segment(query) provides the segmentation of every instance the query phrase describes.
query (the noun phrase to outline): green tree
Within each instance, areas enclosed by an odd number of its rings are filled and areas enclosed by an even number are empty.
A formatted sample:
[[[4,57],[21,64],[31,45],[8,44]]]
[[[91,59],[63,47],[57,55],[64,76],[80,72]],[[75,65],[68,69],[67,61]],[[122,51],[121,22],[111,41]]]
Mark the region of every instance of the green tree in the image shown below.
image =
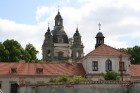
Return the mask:
[[[29,53],[30,57],[29,57],[31,62],[37,62],[38,61],[37,56],[38,51],[36,49],[33,45],[29,43],[29,44],[26,45],[25,50],[26,51]]]
[[[128,48],[124,49],[126,48],[121,48],[120,50],[129,54],[130,54],[130,60],[131,64],[140,64],[140,47],[139,46],[135,46],[132,48]]]
[[[22,55],[21,54],[21,59],[27,61],[25,62],[30,62],[31,58],[31,56],[26,50],[22,49],[21,51]]]
[[[0,62],[18,62],[20,60],[26,60],[24,61],[29,62],[38,61],[37,57],[36,56],[38,52],[32,44],[27,44],[25,49],[23,49],[19,42],[13,39],[11,40],[6,39],[8,40],[5,40],[2,44],[0,41]]]
[[[4,48],[5,55],[4,53],[3,57],[4,55],[4,61],[11,62],[16,62],[20,60],[21,58],[21,54],[22,56],[21,51],[22,47],[21,47],[20,43],[19,43],[16,41],[12,39],[13,40],[8,40],[7,38],[7,40],[3,42]]]
[[[0,60],[1,62],[5,60],[6,53],[4,45],[0,42]]]
[[[118,73],[117,73],[113,71],[106,71],[106,73],[103,73],[103,76],[105,80],[119,80],[119,76]]]

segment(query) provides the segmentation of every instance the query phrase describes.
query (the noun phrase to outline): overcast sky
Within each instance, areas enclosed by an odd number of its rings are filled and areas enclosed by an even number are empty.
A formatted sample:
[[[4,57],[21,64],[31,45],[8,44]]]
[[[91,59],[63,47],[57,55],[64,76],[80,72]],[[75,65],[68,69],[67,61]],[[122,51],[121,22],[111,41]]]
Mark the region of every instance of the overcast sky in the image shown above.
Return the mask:
[[[90,52],[90,51],[94,49],[96,40],[95,37],[99,30],[98,24],[101,23],[101,32],[104,34],[105,38],[105,44],[107,44],[115,48],[121,48],[132,47],[136,45],[140,45],[140,0],[1,0],[0,3],[0,42],[2,42],[6,40],[7,39],[14,39],[18,41],[22,46],[24,48],[26,44],[30,43],[34,45],[39,52],[38,57],[40,60],[42,57],[42,53],[41,49],[44,39],[44,35],[47,29],[48,25],[49,22],[50,24],[50,29],[52,30],[54,26],[54,18],[58,11],[58,5],[61,14],[64,20],[63,22],[64,24],[64,28],[68,36],[68,37],[72,37],[76,30],[77,24],[78,24],[79,31],[82,37],[82,41],[85,47],[84,49],[84,53],[86,54]]]

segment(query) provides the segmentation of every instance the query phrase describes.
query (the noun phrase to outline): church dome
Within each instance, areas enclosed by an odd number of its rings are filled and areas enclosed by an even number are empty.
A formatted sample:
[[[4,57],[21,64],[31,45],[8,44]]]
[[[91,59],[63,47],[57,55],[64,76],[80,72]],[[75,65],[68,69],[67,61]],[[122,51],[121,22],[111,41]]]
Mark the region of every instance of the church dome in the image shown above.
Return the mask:
[[[99,37],[104,38],[103,34],[101,33],[103,32],[98,32],[96,36],[97,39]]]
[[[64,42],[62,43],[68,43],[68,37],[63,28],[64,27],[57,27],[56,29],[52,30],[53,38],[54,43],[58,43],[58,38],[61,37],[62,37]]]

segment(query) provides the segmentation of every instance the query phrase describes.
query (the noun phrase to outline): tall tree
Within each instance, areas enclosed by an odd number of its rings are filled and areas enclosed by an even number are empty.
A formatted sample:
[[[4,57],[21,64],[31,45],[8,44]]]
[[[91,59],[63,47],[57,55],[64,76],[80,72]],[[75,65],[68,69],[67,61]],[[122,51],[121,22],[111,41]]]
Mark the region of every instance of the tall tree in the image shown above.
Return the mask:
[[[10,62],[16,62],[20,60],[21,58],[21,54],[22,56],[21,52],[22,48],[19,42],[16,41],[12,39],[13,40],[8,40],[7,38],[7,40],[3,42],[3,43],[5,50],[5,61]]]
[[[37,62],[38,61],[37,56],[38,51],[36,49],[33,45],[29,43],[29,44],[26,45],[25,50],[26,51],[29,53],[31,58],[30,59],[31,62]]]
[[[120,50],[129,54],[130,54],[130,62],[133,64],[140,64],[140,47],[139,46],[135,46],[132,48],[128,48],[124,49],[126,48],[121,48]]]
[[[5,54],[5,49],[4,45],[0,42],[0,60],[1,62],[5,60],[6,52]]]
[[[23,49],[19,42],[15,40],[11,39],[13,40],[7,40],[9,39],[5,40],[2,44],[0,41],[0,62],[18,62],[20,60],[25,60],[27,62],[36,62],[38,61],[37,56],[38,51],[36,49],[32,44],[27,44],[25,48],[26,49]]]

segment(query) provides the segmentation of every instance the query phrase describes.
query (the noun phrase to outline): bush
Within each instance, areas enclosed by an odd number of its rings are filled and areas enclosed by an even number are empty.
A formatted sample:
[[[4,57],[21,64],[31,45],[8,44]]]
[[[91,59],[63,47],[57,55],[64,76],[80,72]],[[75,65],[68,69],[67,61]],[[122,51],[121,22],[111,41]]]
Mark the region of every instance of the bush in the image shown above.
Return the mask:
[[[53,79],[52,77],[49,81],[50,82],[74,82],[78,83],[81,82],[85,82],[86,80],[87,79],[81,76],[75,76],[71,78],[65,75],[62,76],[58,77]]]
[[[77,83],[81,82],[85,82],[86,80],[87,79],[81,76],[74,76],[71,81],[72,82],[77,82]]]
[[[103,76],[105,80],[119,80],[119,76],[118,73],[117,73],[113,71],[106,71],[106,73],[103,73]]]
[[[51,78],[49,81],[49,82],[53,82],[51,83],[56,82],[56,79]]]
[[[68,82],[69,81],[69,77],[65,75],[62,76],[57,78],[56,81],[59,82]]]

